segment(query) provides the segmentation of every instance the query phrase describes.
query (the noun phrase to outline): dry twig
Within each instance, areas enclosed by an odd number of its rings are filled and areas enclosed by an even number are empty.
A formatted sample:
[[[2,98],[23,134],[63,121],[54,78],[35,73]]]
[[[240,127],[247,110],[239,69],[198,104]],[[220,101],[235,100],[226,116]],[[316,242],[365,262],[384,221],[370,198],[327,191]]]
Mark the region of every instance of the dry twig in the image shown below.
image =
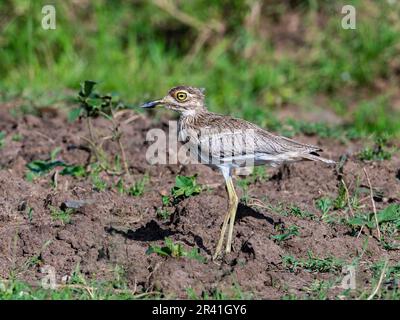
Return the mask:
[[[379,290],[385,275],[388,263],[388,260],[386,260],[381,273],[378,283],[375,289],[367,299],[368,300],[372,300]]]
[[[369,186],[370,192],[370,196],[372,204],[374,215],[376,226],[377,227],[378,239],[381,240],[381,234],[379,226],[379,224],[378,220],[376,207],[375,202],[373,196],[373,191],[370,179],[366,169],[364,167],[363,170],[367,179]]]
[[[347,202],[351,215],[354,217],[354,213],[350,200],[349,192],[346,184],[344,180],[345,179],[341,179],[342,184],[345,189]]]

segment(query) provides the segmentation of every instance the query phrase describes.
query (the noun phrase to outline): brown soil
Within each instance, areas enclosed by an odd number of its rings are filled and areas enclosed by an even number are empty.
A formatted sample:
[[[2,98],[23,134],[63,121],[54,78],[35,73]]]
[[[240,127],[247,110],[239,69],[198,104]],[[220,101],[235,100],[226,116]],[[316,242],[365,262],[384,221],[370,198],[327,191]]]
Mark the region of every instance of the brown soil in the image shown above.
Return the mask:
[[[63,148],[58,158],[72,164],[84,164],[88,156],[87,151],[71,148],[85,142],[79,138],[88,134],[83,122],[68,123],[64,114],[44,113],[39,117],[26,115],[21,119],[14,119],[4,107],[0,112],[0,130],[7,132],[6,144],[0,151],[0,278],[9,278],[12,273],[19,279],[32,282],[42,279],[41,266],[50,265],[55,268],[58,280],[74,271],[78,265],[87,278],[111,279],[116,265],[123,267],[130,287],[139,291],[160,291],[167,297],[187,298],[187,288],[191,287],[199,295],[203,292],[212,293],[216,288],[229,294],[235,284],[256,298],[278,299],[289,292],[304,297],[307,288],[317,279],[324,280],[340,277],[340,273],[326,273],[308,272],[302,269],[292,272],[283,264],[282,257],[291,255],[299,259],[307,258],[309,251],[321,258],[332,256],[351,262],[362,253],[365,240],[369,240],[360,266],[387,258],[396,263],[400,257],[399,250],[387,251],[380,245],[375,231],[364,230],[358,238],[347,225],[282,215],[273,207],[295,205],[320,217],[321,213],[314,207],[315,200],[324,196],[335,198],[338,192],[338,176],[335,170],[318,163],[307,162],[294,164],[288,169],[268,169],[268,178],[264,181],[257,181],[248,188],[250,197],[272,205],[268,207],[253,199],[248,202],[254,206],[240,204],[234,231],[233,252],[218,264],[211,261],[211,256],[215,248],[227,202],[223,180],[219,173],[205,166],[149,165],[145,159],[147,129],[154,127],[167,129],[165,121],[157,123],[146,118],[139,119],[122,128],[133,181],[138,179],[147,171],[150,179],[143,196],[137,197],[119,194],[114,187],[102,192],[94,191],[90,180],[59,176],[57,188],[51,187],[49,175],[33,183],[27,182],[25,177],[27,162],[38,159],[46,159],[55,146]],[[352,195],[359,179],[359,185],[368,187],[362,168],[368,169],[373,187],[384,195],[376,201],[377,208],[382,209],[392,202],[400,202],[400,181],[396,176],[400,167],[400,159],[397,154],[389,161],[365,163],[358,161],[354,155],[362,147],[361,143],[342,144],[335,141],[299,136],[298,140],[323,146],[327,156],[336,159],[344,153],[350,156],[343,169],[344,178]],[[183,200],[172,209],[171,220],[164,221],[157,217],[157,209],[162,207],[161,195],[171,190],[177,174],[191,175],[197,173],[199,183],[211,185],[211,190]],[[171,237],[174,242],[183,244],[186,249],[197,247],[208,262],[204,263],[188,258],[167,258],[145,253],[150,245],[163,245],[164,237]],[[51,218],[51,207],[60,207],[66,200],[92,200],[89,204],[72,214],[72,220],[68,225]],[[279,243],[270,238],[278,233],[280,225],[299,227],[300,235]],[[368,267],[361,268],[358,277],[362,288],[371,289]],[[367,192],[363,196],[364,212],[371,212],[371,203]],[[107,131],[105,120],[96,119],[94,125],[99,130]],[[12,141],[11,136],[17,133],[22,135],[22,141]],[[331,289],[329,294],[332,298],[343,289]],[[118,178],[105,175],[102,177],[115,183]],[[112,153],[115,147],[110,144],[104,147]],[[39,263],[29,264],[33,257],[38,257]],[[32,208],[32,219],[28,217],[27,208]],[[338,211],[339,216],[347,213]]]

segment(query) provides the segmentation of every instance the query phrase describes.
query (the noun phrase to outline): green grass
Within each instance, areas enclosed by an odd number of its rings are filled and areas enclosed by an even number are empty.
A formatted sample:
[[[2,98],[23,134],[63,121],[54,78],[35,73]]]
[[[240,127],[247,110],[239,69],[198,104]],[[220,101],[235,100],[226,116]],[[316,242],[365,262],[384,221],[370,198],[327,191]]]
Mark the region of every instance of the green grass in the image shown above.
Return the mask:
[[[17,133],[16,135],[15,133],[12,137],[12,141],[14,141],[18,142],[23,140],[23,136],[21,134]]]
[[[307,286],[303,289],[306,293],[307,295],[303,298],[307,299],[316,300],[325,300],[328,298],[328,294],[330,290],[331,290],[335,283],[331,280],[320,280],[316,279],[308,286]]]
[[[385,208],[377,212],[376,218],[381,230],[385,234],[392,237],[397,235],[398,230],[400,230],[400,204],[390,204]],[[374,213],[358,213],[353,217],[347,220],[348,225],[354,228],[366,227],[370,229],[374,229],[377,227]]]
[[[386,139],[381,138],[377,138],[373,147],[368,146],[366,147],[359,153],[358,158],[363,161],[377,161],[390,160],[393,152],[389,151],[386,146]]]
[[[130,186],[128,190],[128,194],[135,197],[141,196],[143,195],[145,191],[145,187],[149,180],[149,177],[146,173],[142,178],[137,181],[131,186]]]
[[[400,300],[400,290],[399,286],[400,272],[400,266],[397,262],[396,264],[387,263],[385,268],[385,261],[379,261],[370,265],[370,269],[372,273],[371,284],[371,288],[365,289],[362,290],[359,296],[360,299],[368,299],[374,290],[379,284],[379,288],[376,293],[373,299],[384,300]],[[382,281],[383,282],[379,282],[383,271],[384,273]]]
[[[4,147],[5,143],[5,141],[6,133],[2,131],[0,131],[0,149]]]
[[[106,92],[117,92],[131,105],[164,95],[169,87],[182,83],[207,87],[207,102],[212,110],[244,117],[268,128],[273,121],[273,111],[283,107],[330,108],[340,116],[345,116],[354,134],[387,133],[391,136],[399,134],[400,113],[392,108],[391,101],[394,92],[398,54],[396,45],[400,39],[399,17],[393,14],[399,7],[398,3],[352,0],[333,4],[301,1],[291,9],[297,12],[303,25],[304,35],[299,34],[301,46],[290,44],[276,53],[276,43],[261,33],[264,28],[248,28],[245,23],[251,7],[246,1],[237,1],[233,4],[222,1],[211,4],[197,2],[180,2],[177,9],[199,21],[203,29],[217,20],[227,28],[224,33],[213,32],[195,55],[191,54],[199,34],[196,27],[186,24],[151,2],[139,1],[135,4],[122,2],[110,7],[105,0],[86,7],[79,7],[67,2],[57,4],[57,30],[43,30],[40,26],[42,3],[34,1],[19,2],[5,1],[0,6],[1,10],[9,13],[3,23],[0,71],[2,75],[0,90],[3,100],[21,96],[26,100],[25,112],[35,112],[35,108],[65,99],[65,88],[77,90],[82,80],[93,79],[100,82]],[[354,4],[357,10],[357,30],[345,30],[340,27],[340,7],[345,4]],[[319,124],[299,123],[294,125],[294,131],[330,137],[340,134],[337,129]],[[264,4],[262,22],[278,24],[289,9],[285,4],[278,5]],[[373,89],[375,82],[382,79],[387,86],[372,99],[361,92],[363,88]],[[314,98],[319,95],[326,96],[326,103],[321,104]],[[322,26],[316,17],[318,13],[323,13],[325,22]],[[349,104],[356,104],[356,108],[348,108]]]
[[[161,219],[162,220],[168,220],[170,218],[171,214],[167,209],[162,209],[158,208],[157,211],[157,217]]]
[[[149,176],[147,173],[135,181],[130,185],[126,185],[126,184],[122,178],[119,179],[115,186],[121,195],[122,194],[126,194],[133,197],[139,197],[143,195],[145,193],[146,187],[149,181]]]
[[[244,203],[247,204],[249,199],[250,199],[249,191],[249,187],[252,185],[256,184],[257,182],[262,183],[266,181],[267,181],[268,177],[265,167],[261,166],[257,166],[252,169],[252,170],[250,174],[237,180],[237,184],[240,189],[241,189],[243,193],[240,200]]]
[[[329,215],[329,214],[333,208],[334,201],[331,199],[327,197],[323,197],[321,198],[316,200],[315,205],[317,209],[321,212],[322,216],[321,215],[321,220],[325,221],[329,221],[330,216]]]
[[[104,281],[90,280],[86,279],[84,275],[79,271],[79,265],[76,269],[66,283],[58,283],[54,289],[49,288],[45,288],[39,283],[28,283],[15,279],[0,279],[0,300],[128,300],[152,298],[162,297],[161,293],[154,292],[148,293],[134,292],[128,288],[124,270],[116,265],[113,271],[114,277],[110,280]]]
[[[99,192],[104,191],[108,188],[108,184],[100,175],[102,171],[102,168],[96,163],[91,165],[91,169],[90,172],[89,177],[92,183],[93,189]],[[117,187],[118,189],[118,184]]]
[[[320,258],[315,256],[309,251],[307,259],[298,259],[290,255],[283,256],[282,259],[283,265],[291,272],[295,272],[301,269],[307,270],[307,271],[323,273],[330,272],[339,272],[342,268],[344,264],[342,260],[332,257]]]
[[[308,211],[303,210],[298,207],[293,205],[294,206],[290,206],[288,211],[288,215],[298,217],[305,219],[311,219],[311,220],[315,219],[315,215],[312,213]]]
[[[63,223],[64,224],[69,224],[71,221],[74,210],[69,208],[65,209],[67,210],[62,210],[58,208],[51,206],[50,205],[51,216],[54,221],[59,221]]]
[[[56,160],[57,156],[62,148],[58,147],[51,151],[49,158],[46,160],[34,160],[25,165],[28,170],[25,176],[28,181],[32,182],[40,176],[44,176],[54,171],[54,169],[59,168],[60,175],[68,175],[72,176],[76,178],[82,177],[86,175],[85,169],[80,165],[74,165],[68,164],[61,160]]]
[[[271,239],[275,240],[279,243],[290,239],[295,236],[300,236],[299,227],[295,225],[293,225],[286,228],[279,228],[280,234],[271,236]]]
[[[205,263],[207,259],[200,254],[198,248],[194,248],[188,252],[180,243],[176,244],[169,238],[167,236],[164,240],[164,245],[163,247],[151,245],[145,253],[149,255],[154,253],[166,257],[178,258],[185,257],[190,259],[194,259],[200,262]]]

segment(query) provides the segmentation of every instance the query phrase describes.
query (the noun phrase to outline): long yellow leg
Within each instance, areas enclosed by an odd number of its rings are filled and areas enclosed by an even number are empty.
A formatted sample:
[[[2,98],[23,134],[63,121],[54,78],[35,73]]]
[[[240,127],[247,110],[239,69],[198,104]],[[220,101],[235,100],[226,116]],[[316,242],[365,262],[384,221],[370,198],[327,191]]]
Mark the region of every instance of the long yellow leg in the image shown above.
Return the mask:
[[[231,248],[233,233],[234,224],[239,200],[235,191],[234,185],[232,179],[227,180],[227,186],[230,202],[229,214],[230,218],[230,222],[226,247],[225,253],[229,253],[231,252]]]
[[[231,221],[228,236],[228,240],[226,252],[230,252],[231,243],[232,239],[233,227],[235,217],[238,203],[238,199],[235,192],[233,182],[230,176],[226,178],[226,185],[228,193],[229,205],[228,210],[224,218],[220,236],[215,253],[213,257],[214,260],[217,259],[221,252],[225,235],[229,220],[231,219]],[[229,244],[229,251],[228,248],[228,242]]]
[[[217,259],[221,252],[225,234],[226,232],[227,226],[230,216],[230,212],[228,209],[228,211],[225,215],[223,224],[221,230],[220,237],[217,245],[216,250],[213,257],[214,260]]]

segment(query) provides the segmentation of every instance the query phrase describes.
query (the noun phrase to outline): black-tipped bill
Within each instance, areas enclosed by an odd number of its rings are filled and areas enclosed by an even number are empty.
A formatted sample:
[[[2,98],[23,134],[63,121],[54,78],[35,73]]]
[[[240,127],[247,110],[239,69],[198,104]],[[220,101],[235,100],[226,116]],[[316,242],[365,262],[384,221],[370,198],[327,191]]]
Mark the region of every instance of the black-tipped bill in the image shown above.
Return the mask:
[[[153,108],[158,105],[163,103],[160,101],[162,100],[156,100],[154,101],[148,102],[140,106],[142,108]]]

